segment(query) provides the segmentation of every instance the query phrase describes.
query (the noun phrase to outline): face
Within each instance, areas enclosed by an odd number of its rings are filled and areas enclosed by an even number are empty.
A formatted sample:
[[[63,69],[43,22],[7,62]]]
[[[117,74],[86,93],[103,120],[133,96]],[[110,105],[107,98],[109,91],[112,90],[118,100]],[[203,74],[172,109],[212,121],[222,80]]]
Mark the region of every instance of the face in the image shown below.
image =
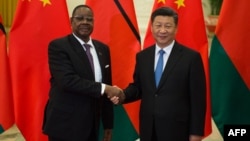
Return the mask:
[[[89,8],[85,7],[81,7],[77,9],[71,18],[71,26],[74,34],[80,38],[84,41],[86,42],[88,41],[93,30],[93,26],[94,22],[93,15],[92,11]]]
[[[156,16],[152,24],[151,29],[153,36],[158,46],[159,45],[160,47],[164,47],[170,44],[175,38],[175,37],[177,30],[177,26],[175,25],[174,18],[169,16]]]

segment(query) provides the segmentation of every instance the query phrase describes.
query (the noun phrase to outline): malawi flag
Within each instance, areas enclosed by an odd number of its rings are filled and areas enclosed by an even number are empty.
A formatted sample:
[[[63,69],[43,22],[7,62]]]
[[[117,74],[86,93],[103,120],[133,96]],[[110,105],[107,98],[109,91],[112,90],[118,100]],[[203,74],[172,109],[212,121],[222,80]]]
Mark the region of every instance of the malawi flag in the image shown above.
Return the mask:
[[[65,0],[18,0],[17,8],[16,12],[10,33],[10,40],[9,44],[10,52],[10,65],[12,77],[12,82],[14,99],[16,124],[27,141],[43,141],[48,139],[42,133],[42,129],[43,113],[46,102],[48,98],[49,84],[49,80],[50,76],[48,66],[48,43],[53,39],[64,35],[71,32],[70,25],[66,2]]]
[[[199,51],[202,57],[204,65],[206,75],[207,91],[207,104],[206,115],[205,132],[205,136],[208,136],[211,132],[212,131],[211,126],[211,114],[210,93],[210,84],[209,75],[208,54],[208,44],[203,14],[201,0],[155,0],[154,5],[152,11],[153,11],[157,8],[163,6],[169,6],[176,10],[177,11],[179,16],[178,27],[176,38],[177,41],[197,51]],[[148,29],[145,36],[144,44],[144,48],[148,47],[153,44],[155,43],[151,32],[151,24],[149,21]]]
[[[135,13],[134,7],[133,0],[86,0],[86,4],[92,8],[94,12],[94,31],[91,38],[95,38],[109,45],[111,53],[112,72],[113,84],[119,87],[124,88],[134,79],[132,79],[135,63],[135,56],[138,51],[140,51],[140,39]],[[138,125],[139,105],[139,101],[130,104],[126,104],[119,106],[115,106],[115,116],[113,135],[113,141],[135,141],[138,137]]]
[[[0,69],[0,87],[1,85],[0,92],[0,134],[2,133],[9,128],[14,124],[14,112],[13,97],[11,89],[11,81],[9,63],[9,59],[7,54],[6,37],[4,27],[2,24],[2,19],[0,14]]]
[[[250,25],[249,27],[250,19],[250,15],[249,10],[250,0],[242,0],[238,1],[230,0],[224,0],[223,3],[215,33],[215,35],[212,41],[212,45],[210,55],[211,88],[212,106],[212,115],[216,125],[218,128],[222,136],[224,135],[223,128],[224,124],[250,124],[250,111],[249,113],[250,105],[250,62],[249,64],[250,56]]]

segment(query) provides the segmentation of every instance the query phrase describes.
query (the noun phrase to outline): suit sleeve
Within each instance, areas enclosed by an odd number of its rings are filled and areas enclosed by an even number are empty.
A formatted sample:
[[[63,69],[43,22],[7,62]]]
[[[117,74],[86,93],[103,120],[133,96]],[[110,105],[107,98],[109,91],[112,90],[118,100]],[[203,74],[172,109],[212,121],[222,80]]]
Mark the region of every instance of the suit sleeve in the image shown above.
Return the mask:
[[[85,66],[82,62],[79,57],[74,50],[71,49],[69,43],[63,40],[57,40],[50,43],[49,46],[48,52],[49,56],[49,66],[50,72],[52,77],[50,81],[52,81],[54,85],[56,85],[65,91],[68,92],[76,94],[83,94],[88,95],[92,97],[96,97],[97,98],[101,96],[100,91],[101,93],[101,84],[92,80],[89,77],[88,73],[84,67]]]
[[[129,84],[127,88],[123,90],[125,91],[124,92],[126,96],[125,102],[123,103],[128,103],[133,102],[140,99],[141,97],[141,92],[139,88],[140,88],[140,84],[139,71],[140,71],[139,68],[140,68],[139,65],[140,65],[139,60],[140,57],[139,56],[141,55],[137,54],[136,57],[136,62],[134,71],[133,76],[133,82]]]
[[[191,106],[190,123],[190,134],[197,135],[201,135],[201,137],[204,133],[205,118],[206,108],[206,85],[205,74],[203,65],[202,60],[200,54],[199,54],[197,55],[196,55],[191,64],[190,77],[189,75],[190,85],[190,102]]]
[[[113,103],[108,99],[106,94],[104,94],[101,98],[101,107],[102,111],[101,113],[102,121],[104,129],[112,129],[113,127],[114,114],[113,107]],[[109,47],[105,46],[104,50],[106,57],[107,63],[105,63],[111,65],[107,68],[104,68],[103,75],[104,84],[105,83],[111,85],[112,85],[112,79],[111,62]]]

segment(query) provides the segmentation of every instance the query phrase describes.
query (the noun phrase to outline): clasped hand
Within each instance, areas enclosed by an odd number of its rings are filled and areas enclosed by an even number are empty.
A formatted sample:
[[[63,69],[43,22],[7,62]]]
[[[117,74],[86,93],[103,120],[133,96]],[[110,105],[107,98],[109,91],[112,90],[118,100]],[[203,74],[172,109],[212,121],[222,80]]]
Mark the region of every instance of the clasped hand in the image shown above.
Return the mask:
[[[114,86],[106,85],[105,89],[105,93],[110,100],[115,104],[121,104],[123,103],[125,99],[125,95],[122,89],[116,86]]]

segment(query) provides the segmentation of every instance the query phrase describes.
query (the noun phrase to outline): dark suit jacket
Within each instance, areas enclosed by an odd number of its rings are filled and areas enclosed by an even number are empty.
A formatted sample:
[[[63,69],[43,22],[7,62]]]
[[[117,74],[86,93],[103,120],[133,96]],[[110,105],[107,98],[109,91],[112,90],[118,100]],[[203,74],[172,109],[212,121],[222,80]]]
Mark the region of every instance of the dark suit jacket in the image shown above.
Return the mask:
[[[151,140],[151,136],[154,128],[158,137],[158,141],[188,141],[189,136],[190,134],[203,135],[203,132],[205,120],[205,110],[206,104],[205,95],[206,91],[205,76],[202,60],[199,53],[175,42],[161,78],[158,89],[155,85],[154,72],[155,45],[152,46],[138,53],[136,57],[136,65],[134,75],[134,82],[129,85],[124,91],[126,96],[126,102],[129,102],[141,99],[140,112],[140,137],[141,141],[147,141]]]
[[[86,54],[82,46],[72,34],[65,37],[52,41],[49,45],[48,54],[49,52],[49,65],[51,76],[51,87],[49,95],[49,99],[45,111],[43,130],[44,133],[50,136],[65,139],[63,140],[78,141],[82,140],[85,141],[91,135],[91,131],[95,131],[93,136],[97,137],[99,126],[100,115],[101,115],[104,128],[113,129],[113,105],[105,95],[101,96],[101,83],[95,82],[91,67]],[[103,83],[111,84],[111,65],[109,48],[99,41],[93,40],[93,43],[95,47],[101,67]]]

